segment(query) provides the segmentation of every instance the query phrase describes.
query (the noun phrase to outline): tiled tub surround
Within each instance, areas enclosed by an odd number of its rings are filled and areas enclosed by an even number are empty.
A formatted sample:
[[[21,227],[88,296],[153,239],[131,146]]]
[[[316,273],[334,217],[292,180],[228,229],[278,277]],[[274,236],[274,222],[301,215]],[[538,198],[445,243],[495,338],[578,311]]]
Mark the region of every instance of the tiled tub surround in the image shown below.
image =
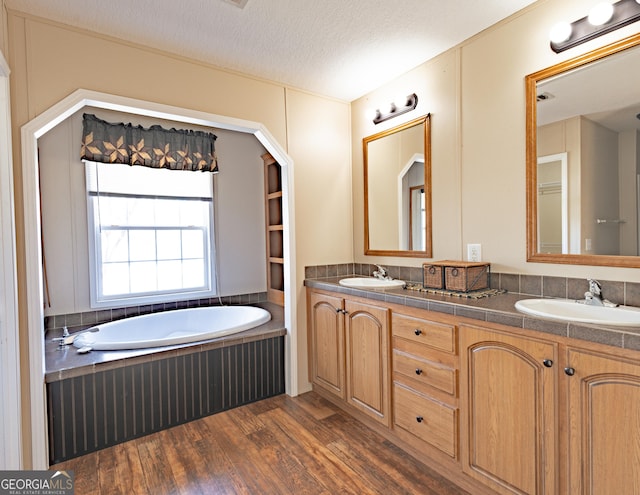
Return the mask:
[[[524,315],[515,309],[515,302],[521,299],[539,297],[582,299],[587,288],[587,280],[559,277],[491,273],[490,283],[492,288],[508,290],[506,293],[480,299],[471,299],[433,294],[403,289],[367,290],[348,288],[339,285],[339,279],[355,275],[370,276],[376,265],[352,263],[347,264],[305,268],[306,286],[438,312],[547,333],[629,349],[640,350],[640,327],[610,327],[587,324],[555,321]],[[603,296],[615,303],[640,307],[640,284],[636,283],[601,280]],[[392,277],[414,282],[422,282],[422,268],[395,267],[384,265]]]
[[[261,303],[257,305],[270,311],[273,317],[268,323],[233,335],[202,342],[151,349],[112,351],[94,351],[81,355],[72,345],[62,348],[50,339],[58,333],[46,336],[45,352],[49,431],[49,457],[52,464],[186,422],[261,399],[284,393],[284,322],[282,308],[270,303]]]

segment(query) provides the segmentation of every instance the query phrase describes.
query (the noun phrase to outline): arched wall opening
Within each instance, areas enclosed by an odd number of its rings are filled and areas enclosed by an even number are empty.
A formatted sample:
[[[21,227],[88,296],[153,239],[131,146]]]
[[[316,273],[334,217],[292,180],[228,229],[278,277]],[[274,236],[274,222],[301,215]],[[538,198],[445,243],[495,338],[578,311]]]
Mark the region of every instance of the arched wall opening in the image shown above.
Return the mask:
[[[285,325],[287,332],[285,339],[285,377],[286,393],[294,396],[298,394],[297,371],[297,335],[295,325],[296,294],[294,289],[296,280],[293,181],[293,161],[265,127],[259,123],[213,114],[97,92],[79,89],[26,124],[21,128],[24,210],[27,328],[30,379],[29,383],[31,407],[32,469],[48,469],[47,440],[47,421],[44,373],[43,285],[39,188],[38,138],[84,107],[93,107],[166,120],[253,134],[282,167],[284,247]]]

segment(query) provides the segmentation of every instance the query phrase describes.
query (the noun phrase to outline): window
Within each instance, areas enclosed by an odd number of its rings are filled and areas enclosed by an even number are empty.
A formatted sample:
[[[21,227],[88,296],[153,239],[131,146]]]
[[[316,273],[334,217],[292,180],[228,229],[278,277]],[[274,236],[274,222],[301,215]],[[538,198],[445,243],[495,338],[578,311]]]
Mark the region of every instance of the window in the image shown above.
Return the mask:
[[[213,179],[210,173],[175,171],[128,165],[86,162],[86,178],[88,210],[91,298],[92,307],[150,303],[211,296],[215,294],[215,276],[213,258]]]

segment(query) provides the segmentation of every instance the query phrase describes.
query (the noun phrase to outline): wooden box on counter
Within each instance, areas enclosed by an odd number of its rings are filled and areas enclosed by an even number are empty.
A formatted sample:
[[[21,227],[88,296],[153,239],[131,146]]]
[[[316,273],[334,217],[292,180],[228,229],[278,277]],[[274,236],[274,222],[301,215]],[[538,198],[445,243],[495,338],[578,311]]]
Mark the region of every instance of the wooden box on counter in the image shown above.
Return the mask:
[[[445,261],[428,262],[423,264],[423,286],[426,288],[443,289],[461,292],[466,292],[488,288],[490,267],[490,263],[443,260]]]

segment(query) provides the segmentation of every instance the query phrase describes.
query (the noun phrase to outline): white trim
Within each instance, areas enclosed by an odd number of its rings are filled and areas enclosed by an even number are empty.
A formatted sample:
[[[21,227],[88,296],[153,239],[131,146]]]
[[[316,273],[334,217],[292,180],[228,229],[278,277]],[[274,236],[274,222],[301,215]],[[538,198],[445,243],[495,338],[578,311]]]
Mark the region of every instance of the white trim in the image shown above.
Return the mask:
[[[296,284],[294,200],[293,193],[293,161],[265,127],[259,123],[103,93],[79,89],[26,124],[21,128],[25,233],[26,284],[30,367],[31,424],[32,434],[33,469],[44,469],[48,468],[46,406],[44,380],[44,359],[41,251],[40,236],[41,229],[39,213],[37,142],[38,138],[85,106],[105,109],[253,134],[280,164],[283,171],[283,222],[286,235],[284,239],[285,313],[285,325],[288,331],[285,340],[285,367],[286,393],[294,396],[298,394],[297,332],[294,318],[297,301]]]
[[[403,180],[415,162],[424,163],[424,153],[415,153],[404,166],[397,177],[398,210],[399,240],[399,250],[412,250],[412,246],[405,245],[408,234],[404,220],[404,193]],[[411,201],[410,196],[408,201]]]
[[[15,227],[10,102],[9,85],[9,67],[4,57],[0,51],[0,377],[0,417],[0,470],[17,470],[23,468],[20,370],[19,353],[19,345],[16,258],[15,247]]]
[[[561,168],[561,242],[561,253],[566,254],[571,253],[569,243],[569,223],[568,212],[569,208],[568,199],[568,152],[561,152],[561,153],[543,156],[538,157],[537,164],[539,165],[559,161]],[[538,241],[540,244],[540,218],[537,219],[538,231]],[[540,251],[540,245],[537,250]]]

